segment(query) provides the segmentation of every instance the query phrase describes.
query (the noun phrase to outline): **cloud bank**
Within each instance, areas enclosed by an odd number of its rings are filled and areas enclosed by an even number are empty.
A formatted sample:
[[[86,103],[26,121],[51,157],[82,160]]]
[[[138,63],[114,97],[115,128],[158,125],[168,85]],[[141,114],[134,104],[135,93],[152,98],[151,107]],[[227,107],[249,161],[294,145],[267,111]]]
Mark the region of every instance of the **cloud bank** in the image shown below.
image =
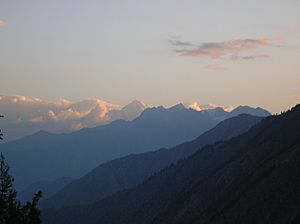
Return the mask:
[[[255,59],[264,57],[268,57],[267,55],[259,54],[255,55],[243,56],[238,57],[240,53],[250,52],[261,47],[270,46],[274,46],[277,44],[270,39],[266,38],[257,39],[253,39],[247,38],[249,39],[239,39],[222,42],[206,42],[199,45],[188,42],[184,42],[176,40],[170,40],[171,45],[178,48],[173,51],[181,56],[200,57],[209,57],[213,59],[221,59],[227,56],[233,57],[237,57],[240,59],[246,59],[244,60]]]
[[[74,103],[68,100],[62,99],[54,101],[48,101],[37,98],[24,96],[0,96],[0,102],[1,114],[5,114],[5,118],[1,120],[1,127],[6,136],[5,137],[6,140],[10,140],[25,136],[41,130],[43,130],[54,133],[58,133],[74,131],[83,128],[88,128],[109,123],[112,121],[120,119],[125,120],[132,120],[140,115],[142,111],[150,106],[136,100],[124,107],[120,105],[109,103],[99,99],[91,98]]]

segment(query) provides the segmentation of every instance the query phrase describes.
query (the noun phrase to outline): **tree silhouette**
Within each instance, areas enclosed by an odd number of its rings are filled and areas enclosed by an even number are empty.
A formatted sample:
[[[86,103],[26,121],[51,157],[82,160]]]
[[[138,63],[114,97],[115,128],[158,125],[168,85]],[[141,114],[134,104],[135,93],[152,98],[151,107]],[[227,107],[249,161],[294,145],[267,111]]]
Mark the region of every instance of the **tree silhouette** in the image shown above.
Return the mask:
[[[40,191],[37,193],[36,193],[34,197],[33,197],[31,202],[27,202],[25,206],[24,205],[22,209],[24,216],[24,223],[33,224],[38,224],[42,223],[41,219],[40,218],[40,212],[37,208],[38,201],[39,201],[42,195],[42,192]]]
[[[1,152],[0,163],[0,224],[38,224],[42,223],[40,216],[40,212],[37,206],[38,202],[42,195],[41,191],[35,194],[31,202],[27,202],[25,205],[21,205],[21,204],[17,199],[17,193],[13,186],[14,179],[9,173],[9,167],[7,163],[6,165],[5,158]]]
[[[0,140],[3,140],[3,134],[1,128],[0,131]],[[0,118],[3,118],[5,116],[1,115],[0,114]]]
[[[42,192],[40,191],[32,198],[31,202],[27,202],[25,205],[21,205],[21,204],[17,199],[17,191],[13,187],[14,178],[10,175],[9,171],[9,167],[5,160],[4,156],[1,152],[0,159],[0,224],[38,224],[42,223],[40,216],[40,212],[37,206],[38,202],[42,196]],[[3,135],[0,129],[0,140],[3,140]],[[4,117],[1,114],[0,117]]]
[[[14,223],[18,221],[17,219],[18,215],[16,215],[17,212],[20,208],[20,204],[18,203],[16,199],[17,193],[13,188],[13,179],[9,174],[9,167],[5,162],[5,160],[3,155],[1,152],[0,165],[0,223]]]

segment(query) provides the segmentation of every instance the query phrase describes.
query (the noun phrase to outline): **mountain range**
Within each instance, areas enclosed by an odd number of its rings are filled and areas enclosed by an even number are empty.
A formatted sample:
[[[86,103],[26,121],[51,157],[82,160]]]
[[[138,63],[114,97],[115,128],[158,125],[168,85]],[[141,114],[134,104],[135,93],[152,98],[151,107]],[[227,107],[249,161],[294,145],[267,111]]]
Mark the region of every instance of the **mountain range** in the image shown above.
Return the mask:
[[[110,123],[115,120],[124,120],[131,121],[140,115],[145,109],[150,107],[150,106],[142,102],[135,100],[123,107],[121,105],[109,103],[100,99],[94,98],[90,98],[77,102],[73,102],[63,99],[52,101],[43,100],[38,98],[25,96],[2,96],[0,98],[0,102],[1,114],[5,114],[5,119],[1,119],[1,127],[5,134],[4,141],[12,141],[31,134],[41,130],[53,133],[66,133],[82,129],[83,128],[90,128]]]
[[[52,197],[42,201],[41,206],[44,207],[52,207],[50,208],[72,206],[92,203],[122,190],[131,188],[141,183],[155,173],[177,161],[186,158],[205,145],[232,138],[247,131],[251,127],[262,119],[262,117],[257,117],[245,114],[242,114],[235,117],[224,120],[210,130],[204,133],[194,140],[181,144],[173,148],[168,149],[164,148],[156,151],[139,154],[134,154],[119,158],[100,165],[90,172],[79,179],[72,182],[66,186]],[[33,190],[28,193],[28,199],[32,194]],[[34,189],[36,192],[37,188]]]
[[[46,209],[42,212],[44,224],[54,224],[67,223],[78,224],[82,223],[89,224],[107,223],[114,224],[147,224],[162,223],[166,224],[239,223],[268,223],[295,224],[300,222],[300,105],[283,114],[270,116],[264,119],[245,133],[231,139],[202,147],[189,157],[169,166],[153,175],[145,181],[132,189],[125,190],[89,205],[63,208],[59,209]]]
[[[260,108],[252,108],[245,106],[241,106],[229,112],[225,111],[221,108],[199,111],[188,109],[181,104],[175,106],[167,109],[163,107],[149,108],[143,111],[141,115],[132,121],[118,120],[106,125],[99,126],[94,128],[84,129],[68,134],[52,134],[42,131],[15,141],[9,142],[4,144],[0,144],[0,151],[3,152],[11,166],[12,173],[15,177],[16,181],[16,185],[18,189],[23,189],[34,182],[54,180],[58,178],[65,177],[78,178],[97,166],[101,163],[133,153],[141,153],[165,147],[172,147],[186,141],[190,141],[216,125],[221,121],[236,115],[245,111],[253,115],[264,116],[270,115],[270,113]]]

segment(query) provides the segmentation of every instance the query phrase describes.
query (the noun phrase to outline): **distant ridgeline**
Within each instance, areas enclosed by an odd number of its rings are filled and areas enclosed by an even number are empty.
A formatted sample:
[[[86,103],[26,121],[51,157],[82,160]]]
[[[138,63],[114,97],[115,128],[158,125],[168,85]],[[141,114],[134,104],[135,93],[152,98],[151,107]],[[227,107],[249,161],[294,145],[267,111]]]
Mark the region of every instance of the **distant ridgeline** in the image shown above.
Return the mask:
[[[64,177],[78,178],[102,163],[116,158],[134,153],[141,153],[159,149],[165,147],[172,147],[181,143],[192,140],[213,127],[223,120],[237,115],[242,113],[246,113],[259,116],[268,116],[270,113],[260,108],[253,108],[245,106],[237,108],[230,112],[226,112],[222,108],[200,111],[185,108],[182,104],[180,104],[168,109],[161,107],[146,109],[139,117],[132,121],[115,121],[110,124],[89,129],[83,129],[79,131],[67,134],[52,134],[45,132],[39,132],[33,135],[11,142],[0,145],[0,151],[4,153],[11,168],[12,173],[15,178],[16,187],[20,190],[24,189],[35,182],[42,181],[52,181],[59,178]]]
[[[110,123],[116,120],[126,120],[130,121],[138,117],[149,105],[139,101],[135,100],[123,107],[120,105],[114,104],[95,98],[90,98],[77,102],[73,102],[63,99],[52,101],[48,101],[33,97],[23,96],[4,96],[0,94],[0,103],[1,113],[6,115],[5,118],[1,122],[1,127],[5,132],[5,142],[19,139],[22,137],[30,135],[40,130],[44,130],[53,133],[67,133],[84,128],[89,128]]]
[[[72,182],[52,197],[47,200],[42,201],[41,206],[44,207],[62,207],[79,205],[92,203],[115,193],[118,191],[131,188],[141,183],[155,173],[177,161],[185,158],[197,151],[201,147],[208,144],[212,144],[218,141],[229,139],[247,131],[251,127],[259,122],[263,118],[244,114],[242,114],[235,117],[227,119],[221,122],[216,126],[210,130],[204,133],[194,140],[189,142],[184,143],[169,149],[164,148],[156,151],[126,156],[100,165],[96,168],[81,178]]]
[[[111,196],[88,205],[43,210],[43,219],[45,224],[99,224],[103,223],[118,224],[188,224],[241,223],[245,224],[260,223],[268,223],[293,224],[300,223],[300,104],[284,114],[267,117],[251,128],[245,133],[226,141],[204,146],[187,158],[169,166],[153,175],[141,184],[131,189],[121,191]],[[95,177],[91,174],[90,179]]]

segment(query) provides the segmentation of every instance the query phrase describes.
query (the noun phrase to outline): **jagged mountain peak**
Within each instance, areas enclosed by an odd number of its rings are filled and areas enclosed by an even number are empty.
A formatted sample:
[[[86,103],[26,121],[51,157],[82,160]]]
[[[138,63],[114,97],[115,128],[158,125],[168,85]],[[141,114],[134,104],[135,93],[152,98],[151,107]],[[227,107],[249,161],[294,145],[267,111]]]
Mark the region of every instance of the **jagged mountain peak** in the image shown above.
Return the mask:
[[[132,108],[136,109],[145,110],[146,108],[150,108],[151,107],[150,105],[143,102],[139,100],[136,99],[132,101],[129,104],[125,105],[122,109],[128,108]]]
[[[167,109],[169,110],[174,111],[177,110],[175,111],[182,110],[186,110],[187,109],[184,105],[183,103],[179,103],[169,108]]]

